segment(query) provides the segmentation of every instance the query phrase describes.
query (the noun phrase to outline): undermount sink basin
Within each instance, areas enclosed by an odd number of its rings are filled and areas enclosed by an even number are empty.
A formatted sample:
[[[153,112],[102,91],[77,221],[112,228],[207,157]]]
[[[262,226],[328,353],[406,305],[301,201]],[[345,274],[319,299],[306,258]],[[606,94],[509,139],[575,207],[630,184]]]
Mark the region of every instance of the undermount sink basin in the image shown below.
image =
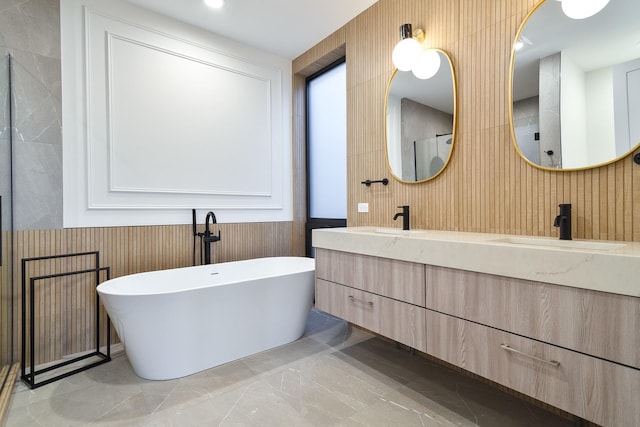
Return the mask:
[[[365,227],[356,229],[355,227],[351,229],[359,233],[363,231],[367,233],[379,234],[394,235],[399,235],[397,236],[403,235],[407,236],[416,233],[416,230],[404,230],[401,228],[396,228],[374,227]]]
[[[405,234],[409,234],[410,230],[395,229],[389,228],[377,228],[373,231],[376,233],[385,234],[400,235]]]
[[[587,249],[605,251],[610,251],[622,249],[626,246],[625,244],[590,241],[570,240],[558,240],[538,238],[520,237],[508,237],[494,240],[494,242],[508,243],[521,245],[550,247],[572,249]]]
[[[382,234],[402,236],[417,237],[422,237],[426,230],[418,229],[404,230],[401,228],[376,228],[371,231],[377,234]]]

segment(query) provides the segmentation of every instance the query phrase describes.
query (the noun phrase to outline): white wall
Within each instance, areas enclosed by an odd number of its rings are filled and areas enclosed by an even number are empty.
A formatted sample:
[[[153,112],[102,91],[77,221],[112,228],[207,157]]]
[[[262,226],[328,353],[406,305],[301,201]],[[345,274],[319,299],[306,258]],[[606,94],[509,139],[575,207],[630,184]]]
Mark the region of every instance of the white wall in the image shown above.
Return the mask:
[[[397,96],[389,94],[387,100],[386,123],[386,147],[389,167],[394,174],[399,177],[403,177],[402,162],[401,129],[401,122],[402,118],[401,113],[401,99]]]
[[[614,112],[613,89],[613,76],[612,67],[607,67],[600,69],[591,71],[585,74],[586,96],[586,134],[588,158],[588,164],[593,165],[605,162],[616,158]]]
[[[636,118],[640,116],[640,58],[613,66],[614,113],[616,145],[616,155],[620,156],[627,152],[640,143],[640,121]]]
[[[288,221],[292,219],[291,160],[291,62],[240,44],[117,0],[61,0],[62,43],[64,227],[75,227],[190,223],[192,208],[215,211],[219,222]]]
[[[562,164],[563,168],[569,168],[584,167],[587,163],[586,109],[585,78],[584,73],[564,52],[561,57],[561,93],[560,104],[561,130]]]

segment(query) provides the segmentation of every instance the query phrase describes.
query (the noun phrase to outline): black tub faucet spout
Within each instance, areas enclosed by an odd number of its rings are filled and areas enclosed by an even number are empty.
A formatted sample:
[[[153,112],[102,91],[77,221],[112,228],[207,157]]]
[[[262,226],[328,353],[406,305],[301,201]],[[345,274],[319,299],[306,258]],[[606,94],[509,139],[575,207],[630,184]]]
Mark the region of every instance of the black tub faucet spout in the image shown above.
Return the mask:
[[[219,230],[217,235],[213,235],[210,228],[210,222],[211,220],[211,225],[216,224],[217,220],[215,214],[211,211],[207,213],[205,221],[205,230],[202,237],[202,243],[204,247],[204,264],[211,264],[211,243],[213,243],[221,240],[221,235]]]
[[[212,222],[211,223],[212,225],[217,223],[217,220],[215,214],[211,211],[207,213],[205,221],[205,233],[209,232],[210,234],[209,222],[211,218]]]

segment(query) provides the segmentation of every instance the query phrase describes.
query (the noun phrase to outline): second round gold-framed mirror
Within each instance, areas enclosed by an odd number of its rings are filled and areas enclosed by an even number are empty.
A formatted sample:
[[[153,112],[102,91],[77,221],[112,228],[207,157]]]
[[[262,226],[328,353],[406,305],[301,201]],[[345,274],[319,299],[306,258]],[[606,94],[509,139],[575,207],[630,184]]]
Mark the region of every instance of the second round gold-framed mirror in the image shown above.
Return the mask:
[[[611,0],[598,14],[582,19],[574,19],[564,14],[561,1],[543,0],[534,7],[522,23],[515,39],[511,62],[510,101],[510,119],[512,138],[520,156],[534,167],[552,170],[578,170],[601,166],[617,161],[637,148],[640,143],[640,27],[636,22],[640,13],[640,3],[636,0]]]

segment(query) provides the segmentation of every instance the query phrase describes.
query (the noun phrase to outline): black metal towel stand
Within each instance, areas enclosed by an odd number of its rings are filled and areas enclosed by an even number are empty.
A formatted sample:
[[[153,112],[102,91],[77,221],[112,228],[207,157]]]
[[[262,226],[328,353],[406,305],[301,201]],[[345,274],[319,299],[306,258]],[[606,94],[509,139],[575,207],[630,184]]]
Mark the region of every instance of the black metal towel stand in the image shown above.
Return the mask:
[[[100,272],[106,272],[106,279],[110,280],[110,267],[99,267],[99,251],[77,253],[22,259],[22,341],[21,364],[21,380],[32,389],[45,385],[107,362],[111,360],[111,327],[109,317],[107,316],[106,354],[100,351],[100,322],[99,297],[96,291],[96,312],[95,351],[48,366],[39,370],[35,369],[35,298],[34,294],[36,281],[91,273],[95,273],[95,285],[98,286],[100,282]],[[49,260],[53,259],[86,256],[95,255],[95,268],[31,277],[28,294],[29,304],[29,322],[27,326],[27,294],[26,279],[27,263],[35,261]],[[36,376],[92,357],[99,357],[98,361],[74,369],[46,379],[36,383]],[[27,335],[29,340],[29,368],[27,373],[27,354]]]

